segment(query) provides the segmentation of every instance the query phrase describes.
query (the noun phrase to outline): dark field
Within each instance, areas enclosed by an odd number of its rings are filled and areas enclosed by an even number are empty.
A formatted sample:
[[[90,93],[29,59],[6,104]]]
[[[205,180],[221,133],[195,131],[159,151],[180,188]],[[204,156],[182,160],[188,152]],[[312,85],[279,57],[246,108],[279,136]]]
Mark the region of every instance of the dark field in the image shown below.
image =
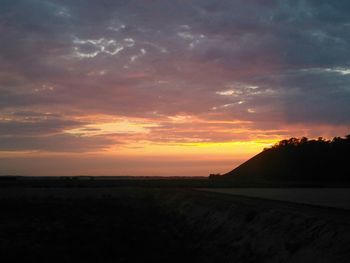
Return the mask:
[[[350,262],[350,212],[346,210],[315,207],[311,206],[197,191],[190,188],[121,187],[52,187],[0,187],[0,253],[2,262],[22,262],[26,261],[43,262]]]
[[[266,199],[284,201],[296,203],[307,204],[318,206],[324,206],[350,210],[350,188],[205,188],[199,188],[206,191],[222,193],[242,196],[262,198]]]

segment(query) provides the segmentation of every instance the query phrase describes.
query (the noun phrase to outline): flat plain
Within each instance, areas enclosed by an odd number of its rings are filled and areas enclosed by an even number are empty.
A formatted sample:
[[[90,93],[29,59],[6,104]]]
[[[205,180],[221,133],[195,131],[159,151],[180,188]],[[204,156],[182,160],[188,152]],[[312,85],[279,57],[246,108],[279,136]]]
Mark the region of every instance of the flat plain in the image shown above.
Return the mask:
[[[276,200],[283,201],[320,206],[331,207],[345,209],[350,209],[350,188],[207,188],[203,189],[203,187],[201,190],[220,193],[250,197],[260,198],[272,200]]]

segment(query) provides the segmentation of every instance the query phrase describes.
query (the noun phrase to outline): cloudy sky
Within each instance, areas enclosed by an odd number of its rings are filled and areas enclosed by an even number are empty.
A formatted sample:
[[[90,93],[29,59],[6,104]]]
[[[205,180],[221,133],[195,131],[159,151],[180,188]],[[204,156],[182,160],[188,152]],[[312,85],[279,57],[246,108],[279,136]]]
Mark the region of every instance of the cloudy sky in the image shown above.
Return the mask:
[[[80,174],[103,175],[206,175],[211,172],[225,172],[280,139],[292,136],[326,137],[347,135],[350,130],[350,1],[344,0],[114,0],[0,0],[0,156],[1,174],[56,175]]]

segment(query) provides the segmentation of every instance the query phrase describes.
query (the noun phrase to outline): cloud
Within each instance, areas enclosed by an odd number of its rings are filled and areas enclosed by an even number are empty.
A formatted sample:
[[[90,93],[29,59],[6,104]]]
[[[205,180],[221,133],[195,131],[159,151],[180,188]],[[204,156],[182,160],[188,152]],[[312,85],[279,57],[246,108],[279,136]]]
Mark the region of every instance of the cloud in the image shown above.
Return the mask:
[[[5,121],[0,121],[0,132],[1,136],[16,135],[43,135],[59,133],[68,128],[73,128],[81,125],[83,123],[71,120],[49,119],[50,120],[32,121],[15,121],[11,120]]]
[[[112,145],[117,143],[113,140],[109,139],[105,137],[80,137],[67,134],[60,134],[54,135],[35,137],[31,136],[8,136],[10,137],[1,136],[0,139],[1,151],[32,151],[65,152],[85,152],[102,151]]]
[[[306,0],[302,1],[262,0],[247,1],[239,0],[192,0],[185,3],[181,0],[167,1],[97,1],[39,0],[16,1],[3,0],[0,12],[0,115],[8,116],[10,112],[49,112],[53,115],[46,120],[40,117],[25,119],[11,115],[12,119],[0,123],[0,132],[8,137],[1,136],[2,143],[15,150],[13,137],[26,146],[17,148],[55,149],[50,145],[62,140],[62,145],[70,141],[82,151],[114,145],[108,135],[81,139],[63,133],[67,129],[85,127],[78,118],[99,115],[138,118],[163,125],[142,136],[151,141],[191,140],[216,141],[224,141],[249,139],[243,133],[232,135],[232,128],[226,125],[226,131],[214,136],[209,133],[213,126],[196,123],[198,130],[194,127],[189,132],[181,125],[163,121],[169,116],[188,115],[197,117],[208,122],[214,120],[237,120],[253,123],[244,127],[256,136],[278,130],[283,134],[283,126],[299,125],[349,126],[350,76],[349,72],[350,50],[350,4],[346,1]],[[140,140],[138,135],[128,139]],[[39,135],[47,137],[39,140]]]

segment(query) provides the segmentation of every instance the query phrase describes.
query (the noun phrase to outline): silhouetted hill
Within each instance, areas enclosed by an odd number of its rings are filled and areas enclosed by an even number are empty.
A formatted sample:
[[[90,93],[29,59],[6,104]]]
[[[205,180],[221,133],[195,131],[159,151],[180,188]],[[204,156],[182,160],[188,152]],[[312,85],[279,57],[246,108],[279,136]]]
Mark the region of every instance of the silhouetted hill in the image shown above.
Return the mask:
[[[281,141],[272,147],[264,150],[235,169],[219,177],[214,178],[227,179],[240,183],[286,183],[290,182],[311,183],[330,183],[335,184],[350,183],[350,134],[344,138],[336,137],[332,140],[325,140],[321,137],[317,140],[309,140],[305,137],[301,139],[295,138]]]

